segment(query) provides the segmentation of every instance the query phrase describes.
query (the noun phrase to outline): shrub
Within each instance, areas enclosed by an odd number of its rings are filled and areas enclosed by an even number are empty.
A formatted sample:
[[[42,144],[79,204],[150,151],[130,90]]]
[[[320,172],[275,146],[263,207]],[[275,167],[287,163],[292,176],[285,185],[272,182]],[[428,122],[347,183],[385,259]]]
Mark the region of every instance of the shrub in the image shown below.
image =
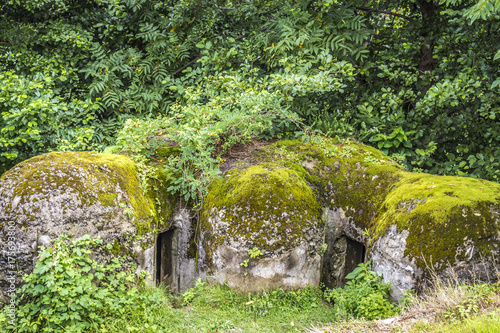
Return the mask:
[[[115,319],[133,311],[138,304],[151,303],[160,304],[162,300],[159,294],[147,295],[140,293],[144,286],[144,274],[138,279],[136,275],[129,270],[123,270],[121,258],[112,258],[108,264],[99,263],[91,257],[92,250],[111,250],[111,245],[102,246],[102,239],[92,239],[87,234],[80,239],[73,240],[64,235],[60,237],[51,248],[43,248],[32,274],[24,276],[25,284],[20,288],[16,302],[16,326],[8,329],[19,332],[80,332],[105,331],[106,322],[111,319]]]
[[[95,104],[75,99],[67,102],[58,100],[56,96],[51,77],[39,74],[33,77],[27,77],[10,72],[0,72],[0,174],[20,162],[35,155],[55,150],[87,150],[97,147],[90,143],[95,135],[94,126],[90,124],[95,120]]]
[[[382,284],[382,278],[372,271],[370,266],[371,261],[365,264],[362,263],[345,277],[349,280],[344,288],[338,288],[325,291],[325,298],[329,301],[334,302],[334,306],[341,317],[345,317],[348,315],[358,318],[363,317],[368,320],[383,318],[396,314],[396,307],[388,299],[391,289],[390,283]]]

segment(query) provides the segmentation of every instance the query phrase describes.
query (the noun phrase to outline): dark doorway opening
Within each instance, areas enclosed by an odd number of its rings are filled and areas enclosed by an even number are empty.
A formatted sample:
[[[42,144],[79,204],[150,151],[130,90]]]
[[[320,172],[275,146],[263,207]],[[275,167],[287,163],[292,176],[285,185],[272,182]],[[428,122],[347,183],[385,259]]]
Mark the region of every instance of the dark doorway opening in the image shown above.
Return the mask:
[[[364,262],[365,258],[365,248],[364,244],[350,238],[345,235],[341,235],[334,238],[325,239],[328,245],[327,250],[322,259],[322,281],[327,288],[336,288],[345,286],[346,282],[348,282],[345,277],[355,269],[359,264]]]
[[[360,242],[353,240],[346,236],[346,244],[345,257],[344,270],[342,278],[342,285],[345,285],[348,280],[345,279],[345,275],[346,276],[356,268],[359,264],[364,262],[365,252],[365,246]]]
[[[173,250],[174,244],[173,244],[175,237],[174,238],[175,229],[173,229],[159,234],[157,239],[156,268],[156,285],[163,284],[172,286],[174,269],[174,261]]]

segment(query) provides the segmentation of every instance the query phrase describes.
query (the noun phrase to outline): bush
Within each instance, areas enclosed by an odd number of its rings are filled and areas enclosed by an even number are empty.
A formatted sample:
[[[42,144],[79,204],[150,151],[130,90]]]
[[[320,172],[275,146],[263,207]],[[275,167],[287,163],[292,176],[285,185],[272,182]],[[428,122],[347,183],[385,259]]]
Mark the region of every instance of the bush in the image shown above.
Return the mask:
[[[92,250],[111,250],[111,245],[102,246],[102,240],[98,239],[94,240],[85,234],[81,239],[73,240],[65,236],[60,237],[51,248],[43,248],[32,274],[24,277],[25,284],[19,291],[16,303],[16,326],[7,328],[12,331],[21,332],[80,332],[105,331],[106,323],[111,319],[116,319],[134,311],[139,304],[150,303],[158,305],[162,302],[161,293],[143,294],[144,284],[144,274],[138,279],[136,275],[129,270],[125,271],[119,258],[114,258],[107,264],[99,263],[91,257]]]
[[[396,307],[388,299],[391,289],[390,283],[382,284],[382,278],[372,271],[370,266],[371,261],[366,264],[361,263],[360,265],[345,277],[349,280],[344,288],[339,288],[325,291],[325,298],[329,301],[333,302],[337,312],[342,317],[349,315],[358,318],[363,317],[368,320],[384,318],[394,315],[396,312]]]
[[[52,80],[49,76],[37,75],[33,77],[26,77],[10,72],[0,72],[0,174],[21,161],[36,155],[55,150],[87,150],[97,147],[90,143],[95,133],[92,123],[95,117],[94,110],[96,106],[91,103],[75,99],[68,102],[59,100],[54,91]]]

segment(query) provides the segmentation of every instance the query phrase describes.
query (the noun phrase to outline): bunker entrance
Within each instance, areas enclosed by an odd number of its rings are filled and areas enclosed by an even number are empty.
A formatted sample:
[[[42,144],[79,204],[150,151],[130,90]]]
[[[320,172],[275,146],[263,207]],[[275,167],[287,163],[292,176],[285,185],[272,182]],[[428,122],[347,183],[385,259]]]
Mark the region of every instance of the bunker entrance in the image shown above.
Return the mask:
[[[327,288],[332,288],[343,287],[348,281],[345,277],[357,267],[359,263],[363,263],[365,255],[365,247],[363,243],[354,240],[344,235],[336,238],[327,239],[328,248],[324,256],[323,255],[322,274],[322,281]]]
[[[345,236],[346,242],[345,258],[344,267],[344,271],[343,271],[341,284],[344,285],[346,284],[348,280],[345,277],[356,268],[359,264],[364,262],[365,252],[365,246],[361,243],[351,239]]]
[[[174,229],[158,234],[157,243],[156,250],[157,248],[156,259],[156,285],[162,284],[167,285],[173,287],[174,281],[174,266],[175,260],[174,255],[175,238],[175,229]]]

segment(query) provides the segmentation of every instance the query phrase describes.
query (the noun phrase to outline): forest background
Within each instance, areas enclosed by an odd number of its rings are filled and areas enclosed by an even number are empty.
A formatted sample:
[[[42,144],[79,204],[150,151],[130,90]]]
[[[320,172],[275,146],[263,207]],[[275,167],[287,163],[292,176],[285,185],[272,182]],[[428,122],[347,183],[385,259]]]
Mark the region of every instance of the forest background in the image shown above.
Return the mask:
[[[410,170],[452,175],[464,175],[500,181],[500,0],[379,1],[293,0],[272,1],[268,0],[229,1],[205,0],[0,0],[0,174],[29,157],[50,151],[83,150],[102,151],[106,148],[141,143],[137,150],[145,150],[164,141],[153,142],[150,137],[169,131],[176,141],[189,142],[201,157],[214,159],[214,153],[233,144],[255,139],[290,138],[316,133],[344,139],[352,138],[379,148]]]

